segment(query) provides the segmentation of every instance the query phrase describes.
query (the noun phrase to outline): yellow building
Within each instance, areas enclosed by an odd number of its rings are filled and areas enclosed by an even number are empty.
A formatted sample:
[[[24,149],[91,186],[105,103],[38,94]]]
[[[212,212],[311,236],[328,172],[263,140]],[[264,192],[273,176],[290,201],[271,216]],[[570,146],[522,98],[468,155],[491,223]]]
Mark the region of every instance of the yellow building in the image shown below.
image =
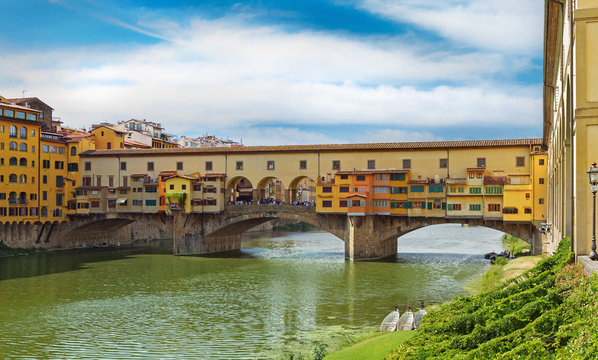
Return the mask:
[[[391,215],[408,215],[408,207],[406,207],[406,203],[408,200],[408,183],[410,179],[409,176],[409,170],[398,170],[390,173],[390,211]]]
[[[72,188],[72,181],[67,180],[68,161],[66,141],[62,135],[48,132],[41,132],[41,150],[39,155],[40,169],[39,203],[40,205],[40,216],[43,220],[54,221],[61,221],[65,220],[66,210],[68,207],[68,200],[67,182],[71,182],[71,190]]]
[[[92,134],[74,132],[65,134],[67,159],[67,169],[65,189],[67,207],[66,212],[67,215],[77,213],[76,196],[76,188],[81,185],[81,160],[79,154],[85,151],[95,150],[95,143],[93,142],[93,138]]]
[[[124,149],[124,143],[125,139],[124,136],[126,132],[115,128],[109,125],[100,124],[102,125],[94,125],[93,129],[89,132],[94,135],[95,149]]]
[[[3,103],[0,104],[0,222],[6,223],[11,222],[34,222],[40,220],[38,196],[39,174],[39,168],[40,134],[41,124],[38,120],[39,111],[20,106]]]

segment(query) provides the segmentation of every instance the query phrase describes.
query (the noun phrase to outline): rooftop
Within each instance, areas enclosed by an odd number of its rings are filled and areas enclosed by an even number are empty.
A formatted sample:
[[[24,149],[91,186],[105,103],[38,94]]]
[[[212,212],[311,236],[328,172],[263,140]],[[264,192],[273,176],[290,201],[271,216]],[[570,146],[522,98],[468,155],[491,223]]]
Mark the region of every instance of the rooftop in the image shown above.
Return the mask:
[[[417,142],[373,143],[339,144],[297,145],[259,146],[227,147],[193,148],[146,149],[124,150],[115,149],[111,150],[100,150],[90,151],[80,154],[86,156],[112,156],[117,155],[124,156],[151,155],[155,156],[172,154],[183,155],[187,155],[207,153],[244,153],[277,152],[312,152],[317,151],[326,152],[349,151],[377,151],[400,150],[440,149],[471,148],[506,147],[515,147],[524,146],[541,145],[542,139],[536,138],[531,139],[482,140],[449,141]]]

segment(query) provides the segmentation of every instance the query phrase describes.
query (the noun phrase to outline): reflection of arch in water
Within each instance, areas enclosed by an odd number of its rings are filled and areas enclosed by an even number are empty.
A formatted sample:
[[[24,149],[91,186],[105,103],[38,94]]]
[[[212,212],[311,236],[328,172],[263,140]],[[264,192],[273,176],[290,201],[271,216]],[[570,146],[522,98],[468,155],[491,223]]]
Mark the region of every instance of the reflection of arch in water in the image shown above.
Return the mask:
[[[289,185],[288,192],[288,198],[291,203],[296,202],[306,202],[315,201],[316,191],[316,185],[315,181],[307,176],[298,176],[291,181]]]
[[[231,179],[228,183],[226,188],[227,190],[227,202],[237,202],[241,201],[245,202],[249,202],[253,200],[253,186],[251,182],[246,177],[238,176]]]
[[[263,201],[261,200],[271,201],[275,201],[284,202],[288,200],[285,196],[285,189],[284,184],[280,179],[273,176],[268,176],[259,181],[256,188],[258,195],[257,201]]]

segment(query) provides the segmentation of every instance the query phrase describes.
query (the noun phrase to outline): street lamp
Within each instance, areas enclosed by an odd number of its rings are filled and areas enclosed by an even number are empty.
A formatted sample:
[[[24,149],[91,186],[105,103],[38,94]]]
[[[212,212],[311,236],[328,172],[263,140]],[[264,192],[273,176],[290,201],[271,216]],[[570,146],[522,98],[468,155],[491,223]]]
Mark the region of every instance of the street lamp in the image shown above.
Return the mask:
[[[592,218],[593,222],[592,239],[591,252],[589,255],[590,260],[598,260],[598,255],[596,252],[596,194],[598,190],[598,168],[596,162],[594,162],[587,172],[589,177],[589,181],[591,185],[591,190],[593,194],[593,216]]]

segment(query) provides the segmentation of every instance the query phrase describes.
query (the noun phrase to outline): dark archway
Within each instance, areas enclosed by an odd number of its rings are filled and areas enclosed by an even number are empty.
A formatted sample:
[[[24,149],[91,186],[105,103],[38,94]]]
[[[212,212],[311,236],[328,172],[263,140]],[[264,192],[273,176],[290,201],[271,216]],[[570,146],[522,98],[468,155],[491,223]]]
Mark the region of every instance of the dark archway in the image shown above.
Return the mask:
[[[245,204],[253,202],[253,186],[251,182],[247,178],[240,176],[231,179],[228,184],[226,188],[226,201],[230,204]]]
[[[275,177],[271,176],[262,179],[257,185],[257,200],[254,195],[254,201],[255,199],[261,204],[283,204],[288,202],[288,200],[285,196],[285,191],[286,189],[283,182],[279,179]]]
[[[292,180],[289,186],[288,193],[289,203],[294,204],[301,204],[303,205],[312,204],[315,202],[316,194],[316,182],[312,179],[306,176],[299,176]]]

